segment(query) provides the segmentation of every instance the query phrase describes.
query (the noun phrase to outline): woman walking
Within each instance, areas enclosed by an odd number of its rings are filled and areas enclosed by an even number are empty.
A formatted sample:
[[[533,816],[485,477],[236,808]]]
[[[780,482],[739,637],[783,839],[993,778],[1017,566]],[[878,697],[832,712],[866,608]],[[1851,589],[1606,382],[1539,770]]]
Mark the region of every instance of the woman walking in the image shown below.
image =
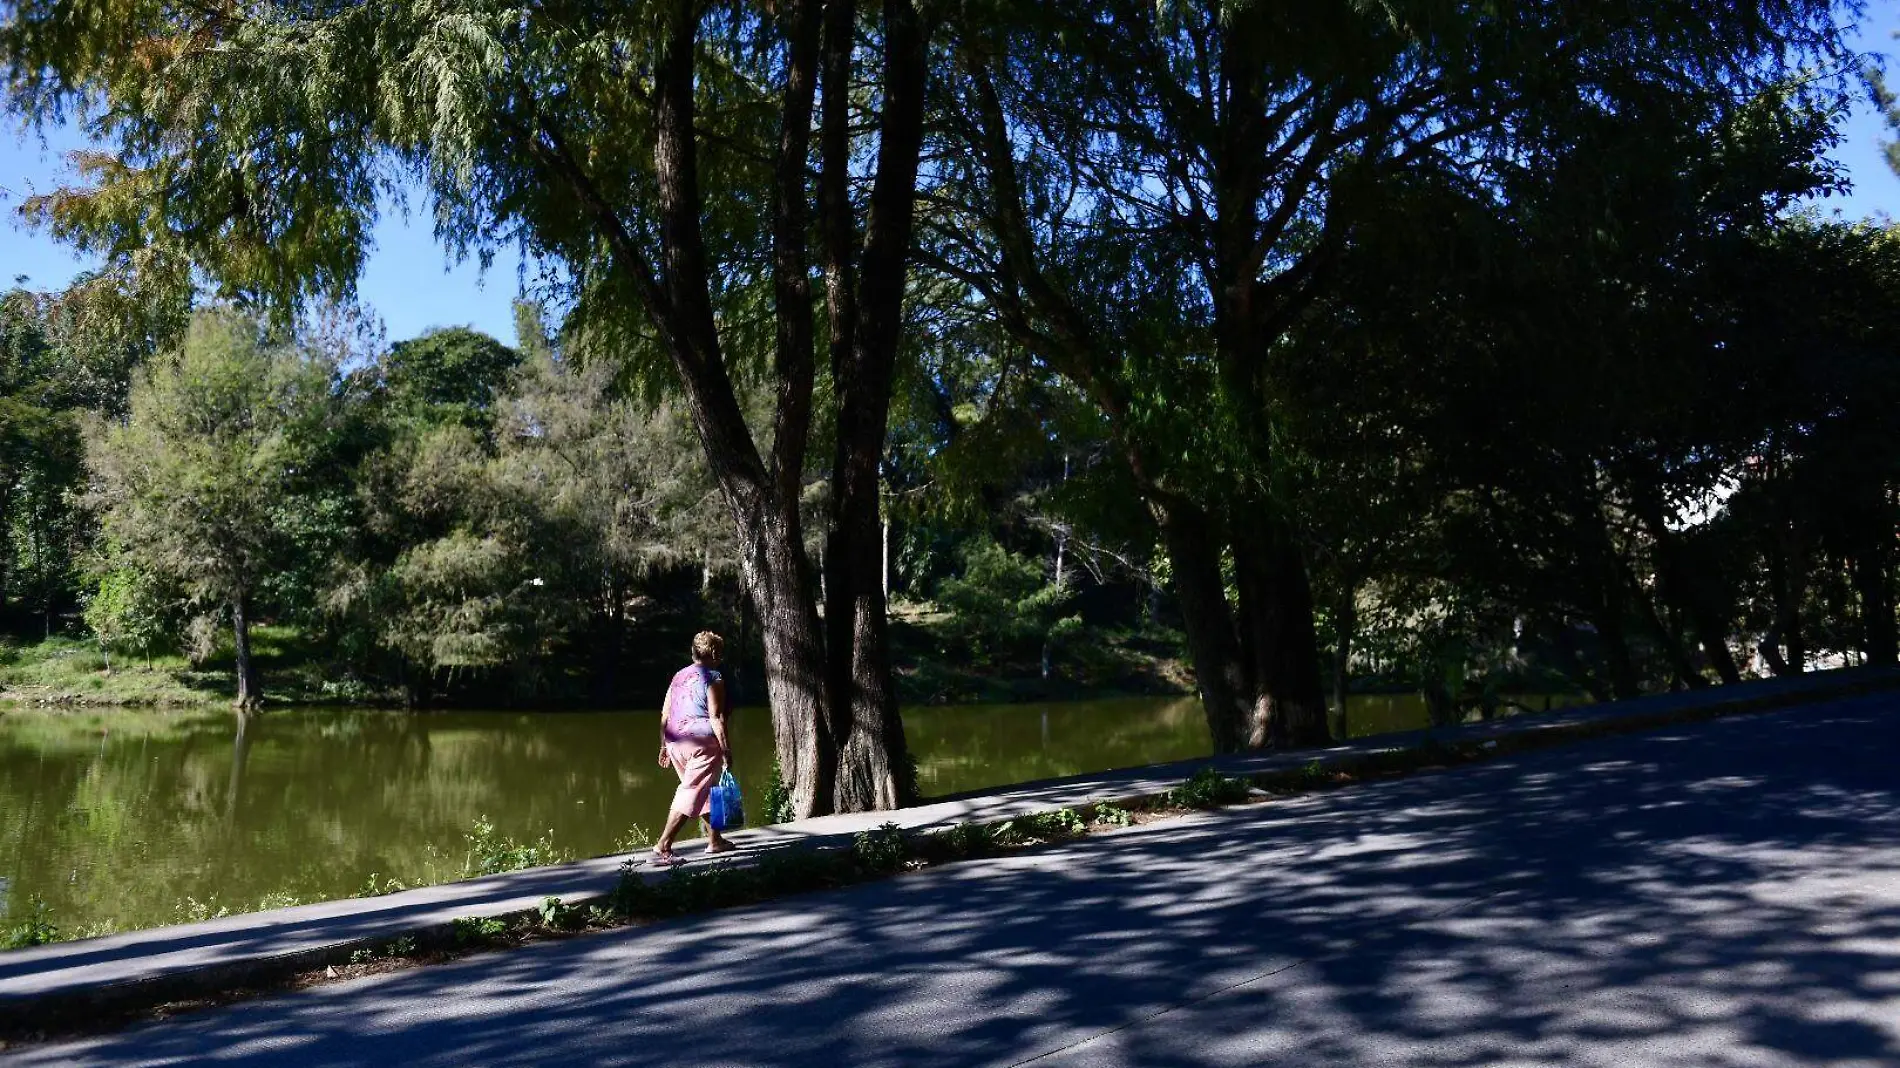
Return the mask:
[[[663,831],[654,848],[654,863],[670,865],[678,862],[671,847],[684,822],[695,817],[705,819],[710,809],[710,793],[731,758],[727,721],[726,692],[719,668],[724,639],[709,630],[695,634],[692,644],[693,663],[677,672],[671,681],[662,711],[662,743],[658,759],[659,765],[673,767],[680,780]],[[707,822],[708,854],[722,853],[736,848]]]

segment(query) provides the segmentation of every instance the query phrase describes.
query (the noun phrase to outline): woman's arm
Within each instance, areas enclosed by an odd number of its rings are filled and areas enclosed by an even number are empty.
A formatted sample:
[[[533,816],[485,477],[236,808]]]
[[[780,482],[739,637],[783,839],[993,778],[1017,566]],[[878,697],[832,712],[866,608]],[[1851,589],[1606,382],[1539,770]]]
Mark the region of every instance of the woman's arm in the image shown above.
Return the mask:
[[[707,688],[709,717],[726,763],[730,768],[731,760],[731,749],[728,737],[726,692],[723,679],[712,682]]]
[[[668,714],[667,702],[663,700],[663,706],[660,712],[660,744],[657,762],[659,766],[665,767],[670,765],[670,758],[666,746],[666,726]]]

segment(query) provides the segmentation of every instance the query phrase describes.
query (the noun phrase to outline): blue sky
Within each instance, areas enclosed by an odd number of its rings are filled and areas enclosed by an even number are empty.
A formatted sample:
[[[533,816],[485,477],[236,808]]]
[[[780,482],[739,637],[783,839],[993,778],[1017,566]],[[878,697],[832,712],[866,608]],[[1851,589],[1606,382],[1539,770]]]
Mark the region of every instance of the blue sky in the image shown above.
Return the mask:
[[[473,262],[454,263],[434,238],[426,207],[407,217],[395,210],[384,212],[374,231],[374,246],[359,286],[360,297],[385,323],[390,340],[408,338],[434,326],[468,325],[509,341],[513,340],[511,302],[518,291],[519,256],[504,249],[485,272]],[[20,226],[14,211],[23,196],[56,188],[66,173],[64,154],[82,144],[72,131],[53,131],[44,144],[37,135],[0,129],[0,288],[23,275],[32,289],[57,289],[90,264],[59,244]],[[1852,219],[1882,214],[1900,217],[1900,179],[1887,167],[1879,145],[1888,132],[1870,105],[1862,104],[1844,128],[1845,139],[1836,154],[1852,177],[1854,188],[1849,196],[1822,201],[1821,208]],[[1893,35],[1900,27],[1900,0],[1873,0],[1860,28],[1860,49],[1892,56],[1900,52]],[[1900,61],[1892,64],[1895,80],[1900,82]]]

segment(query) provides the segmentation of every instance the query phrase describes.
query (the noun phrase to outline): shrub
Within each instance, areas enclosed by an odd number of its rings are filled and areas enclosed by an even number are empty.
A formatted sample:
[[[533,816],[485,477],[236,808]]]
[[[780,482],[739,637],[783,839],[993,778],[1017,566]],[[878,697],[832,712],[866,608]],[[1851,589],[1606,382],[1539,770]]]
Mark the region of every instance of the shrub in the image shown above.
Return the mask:
[[[533,844],[522,843],[499,833],[491,821],[484,815],[477,818],[465,838],[469,845],[465,866],[466,873],[471,876],[498,874],[561,862],[569,858],[554,848],[551,829]]]
[[[640,824],[634,824],[613,842],[613,853],[632,853],[641,851],[651,846],[653,839],[650,832]]]
[[[1092,813],[1092,820],[1096,825],[1107,826],[1131,826],[1134,822],[1133,815],[1127,810],[1112,803],[1104,803],[1094,805]]]
[[[364,885],[358,892],[357,897],[373,897],[408,890],[407,884],[393,876],[384,877],[373,871],[368,876]]]
[[[508,924],[499,918],[466,917],[455,919],[451,925],[453,939],[459,945],[480,945],[489,943],[499,938],[507,932]]]
[[[963,823],[933,834],[928,840],[941,852],[955,859],[976,855],[987,850],[992,845],[992,832],[988,827],[977,823]]]
[[[1196,771],[1180,786],[1171,791],[1168,796],[1171,802],[1188,808],[1205,809],[1241,802],[1248,797],[1249,785],[1244,779],[1226,777],[1211,767],[1205,767]]]
[[[764,816],[767,824],[788,823],[796,819],[789,785],[784,782],[780,765],[775,756],[762,797]]]
[[[893,822],[888,822],[874,829],[860,832],[855,836],[851,848],[852,859],[862,869],[869,872],[893,872],[902,868],[910,856],[910,845],[901,827]]]
[[[17,949],[48,944],[59,940],[59,928],[53,921],[50,907],[36,895],[30,899],[29,913],[25,921],[0,933],[0,949]]]
[[[583,919],[581,910],[565,903],[558,896],[548,896],[541,904],[538,911],[541,924],[549,929],[560,930],[572,929],[581,926]]]

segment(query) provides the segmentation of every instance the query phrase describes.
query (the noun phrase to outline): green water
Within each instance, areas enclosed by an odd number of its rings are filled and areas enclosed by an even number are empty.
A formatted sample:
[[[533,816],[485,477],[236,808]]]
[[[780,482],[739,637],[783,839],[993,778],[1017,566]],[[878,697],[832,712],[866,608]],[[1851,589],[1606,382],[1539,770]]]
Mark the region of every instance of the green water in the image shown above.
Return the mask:
[[[354,895],[374,873],[416,884],[460,877],[470,822],[486,813],[504,834],[527,840],[551,831],[556,846],[576,856],[602,855],[634,823],[657,831],[677,780],[656,764],[657,714],[650,712],[412,714],[356,710],[270,711],[240,731],[228,712],[0,712],[0,870],[7,918],[17,921],[37,894],[69,931],[151,926],[226,907],[239,912],[285,894],[307,901]],[[1196,700],[1140,698],[1093,702],[915,709],[904,714],[925,795],[940,795],[1050,777],[1192,757],[1208,752],[1205,726]],[[742,709],[734,717],[733,740],[741,782],[762,786],[771,757],[769,721],[763,710]],[[1354,735],[1423,726],[1425,715],[1416,698],[1364,697],[1351,708]]]

